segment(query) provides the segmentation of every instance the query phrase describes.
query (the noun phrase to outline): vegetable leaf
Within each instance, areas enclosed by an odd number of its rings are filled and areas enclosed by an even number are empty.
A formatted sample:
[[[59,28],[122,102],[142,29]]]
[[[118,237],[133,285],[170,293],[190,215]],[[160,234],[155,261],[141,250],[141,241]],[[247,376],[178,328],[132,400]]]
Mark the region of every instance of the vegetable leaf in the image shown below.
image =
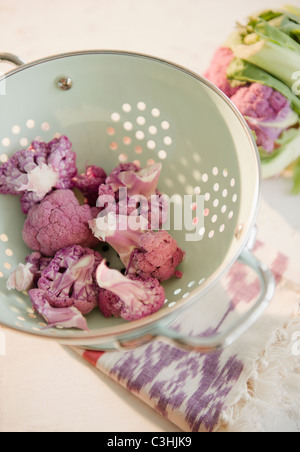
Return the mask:
[[[300,194],[300,161],[299,161],[294,171],[294,184],[293,188],[292,193],[296,195]]]
[[[270,25],[268,22],[261,20],[254,26],[254,32],[259,36],[264,39],[266,39],[274,43],[297,52],[300,52],[300,46],[295,40],[291,38],[286,34],[275,27]]]
[[[251,63],[267,72],[284,83],[292,90],[294,86],[294,80],[293,75],[300,70],[300,45],[294,40],[284,33],[271,26],[266,22],[261,20],[261,23],[254,25],[258,33],[252,33],[248,26],[248,34],[245,38],[241,29],[233,34],[227,41],[226,45],[231,48],[236,57]],[[260,40],[255,41],[255,36]]]

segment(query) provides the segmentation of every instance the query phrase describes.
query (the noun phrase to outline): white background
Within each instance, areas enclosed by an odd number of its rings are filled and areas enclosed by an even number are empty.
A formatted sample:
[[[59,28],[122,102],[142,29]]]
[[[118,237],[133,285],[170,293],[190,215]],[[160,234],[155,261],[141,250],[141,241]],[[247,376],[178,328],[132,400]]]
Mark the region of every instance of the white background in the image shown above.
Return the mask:
[[[205,71],[216,49],[233,29],[235,23],[255,11],[264,8],[281,6],[284,0],[265,1],[261,0],[242,1],[237,0],[85,0],[0,0],[0,51],[12,52],[22,57],[27,62],[50,55],[69,51],[93,49],[114,49],[135,51],[169,59],[201,74]],[[6,332],[6,356],[0,356],[0,431],[70,431],[177,432],[177,428],[109,379],[78,359],[66,349],[55,343],[29,337],[13,332]],[[290,182],[285,180],[264,182],[263,195],[270,205],[280,211],[293,226],[300,230],[300,197],[290,197]],[[296,428],[283,418],[278,424],[282,430],[292,430]],[[1,64],[0,70],[7,70],[8,66]],[[276,240],[276,225],[274,225],[274,245]]]

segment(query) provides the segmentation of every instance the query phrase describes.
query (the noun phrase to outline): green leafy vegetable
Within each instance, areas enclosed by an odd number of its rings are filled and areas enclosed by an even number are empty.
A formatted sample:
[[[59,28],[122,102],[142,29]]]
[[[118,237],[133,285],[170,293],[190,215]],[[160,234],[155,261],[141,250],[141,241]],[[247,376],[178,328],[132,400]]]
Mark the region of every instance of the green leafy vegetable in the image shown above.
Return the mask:
[[[286,168],[298,159],[300,158],[300,131],[297,129],[290,129],[283,133],[281,137],[276,143],[281,146],[273,153],[268,155],[260,148],[260,152],[262,164],[262,174],[263,178],[268,178],[273,177],[279,174]]]
[[[294,171],[294,184],[293,188],[292,193],[296,195],[300,194],[300,161],[299,161]]]
[[[235,56],[239,58],[255,65],[274,76],[285,84],[291,89],[293,89],[294,83],[293,74],[300,70],[300,45],[294,40],[284,33],[269,25],[266,21],[259,20],[251,32],[252,27],[247,29],[248,34],[244,35],[242,29],[237,35],[236,32],[228,42]]]

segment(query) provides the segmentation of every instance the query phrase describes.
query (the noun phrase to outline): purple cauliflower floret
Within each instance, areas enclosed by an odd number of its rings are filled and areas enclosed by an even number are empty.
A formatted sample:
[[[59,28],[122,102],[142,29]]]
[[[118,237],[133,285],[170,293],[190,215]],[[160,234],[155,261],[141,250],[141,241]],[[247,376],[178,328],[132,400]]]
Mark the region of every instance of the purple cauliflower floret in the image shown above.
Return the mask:
[[[155,196],[151,196],[151,199],[147,200],[144,196],[135,195],[130,197],[120,197],[119,193],[122,193],[122,189],[117,193],[114,192],[111,186],[103,184],[99,188],[99,196],[97,202],[97,206],[100,210],[102,216],[112,213],[119,215],[142,217],[148,220],[148,224],[147,229],[154,230],[158,229],[167,221],[168,213],[168,199],[157,190]]]
[[[136,272],[144,277],[149,276],[158,280],[161,282],[169,280],[171,277],[180,275],[175,270],[184,259],[185,254],[178,246],[176,240],[166,231],[162,230],[157,232],[151,231],[147,232],[142,235],[140,241],[140,247],[134,251],[131,257],[130,272]]]
[[[292,112],[291,106],[287,98],[280,93],[267,86],[257,83],[253,83],[248,86],[242,87],[231,97],[232,101],[246,119],[250,128],[256,133],[258,146],[262,146],[264,150],[270,153],[274,151],[276,141],[280,136],[286,127],[280,127],[280,122],[287,118]],[[275,125],[270,127],[270,123]]]
[[[125,266],[128,273],[134,273],[139,275],[152,277],[162,282],[170,279],[173,275],[177,276],[176,268],[183,260],[185,256],[184,252],[179,248],[177,242],[168,232],[163,230],[157,231],[146,231],[142,223],[141,225],[130,223],[128,217],[111,213],[104,217],[99,217],[89,223],[94,234],[99,240],[104,241],[111,245],[119,255],[122,262]],[[144,224],[147,228],[147,219]],[[134,220],[134,217],[129,219]]]
[[[101,254],[90,249],[76,245],[64,248],[57,252],[55,256],[48,266],[41,272],[41,276],[38,282],[38,289],[43,291],[44,299],[49,303],[52,308],[66,308],[75,307],[84,315],[90,313],[98,304],[99,289],[96,279],[96,271],[98,266],[102,261]]]
[[[11,273],[6,285],[8,290],[27,291],[31,289],[36,286],[39,279],[43,270],[48,266],[51,261],[51,258],[46,258],[36,251],[26,258],[26,264],[19,264],[17,268]]]
[[[21,206],[24,213],[27,214],[30,208],[41,201],[44,197],[54,189],[68,189],[72,187],[72,179],[77,175],[76,160],[76,154],[71,150],[72,144],[67,137],[63,136],[62,137],[54,139],[48,143],[33,141],[30,148],[21,150],[15,154],[5,163],[0,168],[0,194],[21,195]]]
[[[163,306],[165,299],[165,290],[156,279],[148,277],[144,278],[132,275],[128,277],[123,276],[120,272],[108,268],[103,260],[97,271],[97,282],[100,287],[99,300],[99,308],[105,317],[120,317],[128,321],[134,321],[150,315],[158,311]]]
[[[114,192],[117,192],[120,187],[122,185],[119,178],[119,175],[124,172],[129,172],[136,173],[140,171],[140,167],[135,164],[136,163],[130,162],[128,163],[120,164],[115,168],[114,169],[107,178],[105,183],[111,186]]]
[[[30,270],[31,272],[34,276],[34,285],[37,285],[39,279],[40,279],[42,271],[46,268],[47,268],[50,263],[52,259],[51,257],[47,257],[43,256],[40,252],[32,252],[26,259],[26,263],[31,265]]]
[[[29,293],[32,305],[32,306],[36,312],[43,317],[48,324],[48,328],[55,327],[59,326],[65,328],[76,328],[88,331],[87,322],[86,320],[78,309],[74,307],[64,308],[57,309],[52,307],[46,299],[43,290],[37,289],[32,289]]]
[[[105,210],[101,217],[111,212],[120,215],[142,217],[148,220],[148,229],[154,230],[158,229],[166,222],[168,214],[168,200],[157,189],[158,182],[162,167],[160,163],[141,169],[133,163],[122,164],[115,168],[106,180],[106,183],[101,185],[99,189],[97,204],[101,211]]]
[[[100,185],[104,184],[107,177],[106,173],[101,167],[93,166],[87,166],[85,174],[81,174],[76,176],[73,180],[73,185],[80,190],[90,206],[95,206],[99,195],[98,193]]]
[[[126,268],[129,266],[132,254],[134,250],[140,247],[141,239],[144,232],[139,228],[135,230],[129,227],[128,221],[128,217],[123,215],[115,215],[114,213],[110,213],[104,217],[99,217],[89,222],[90,227],[95,237],[101,241],[109,244],[118,254],[122,262]]]
[[[106,180],[106,184],[111,186],[114,192],[116,192],[121,188],[126,188],[127,190],[128,197],[136,195],[144,196],[146,199],[150,199],[151,195],[155,195],[162,167],[161,163],[155,164],[141,169],[133,163],[129,163],[127,164],[122,164],[113,170]]]
[[[38,251],[48,257],[52,257],[58,250],[71,245],[81,245],[89,248],[97,245],[97,241],[94,237],[89,227],[89,221],[96,217],[99,211],[97,208],[91,208],[87,205],[81,206],[71,190],[56,190],[44,198],[41,203],[31,208],[29,212],[23,228],[23,238],[28,247],[34,251]]]

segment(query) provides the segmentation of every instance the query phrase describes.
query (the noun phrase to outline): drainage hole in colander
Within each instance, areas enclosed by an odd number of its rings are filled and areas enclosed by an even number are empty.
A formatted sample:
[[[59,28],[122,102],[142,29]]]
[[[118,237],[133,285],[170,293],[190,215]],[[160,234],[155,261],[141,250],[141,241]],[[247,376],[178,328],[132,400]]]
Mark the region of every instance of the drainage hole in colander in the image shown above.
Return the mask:
[[[194,153],[193,155],[193,159],[194,159],[196,163],[200,163],[201,162],[201,158],[199,154],[198,153]]]
[[[157,133],[157,127],[153,126],[151,126],[148,128],[148,132],[152,135],[158,134]]]
[[[129,131],[133,130],[133,126],[132,122],[128,121],[127,121],[123,124],[123,128],[127,131]]]
[[[194,170],[193,172],[193,176],[197,181],[201,181],[201,174],[198,170]]]
[[[24,137],[20,139],[20,145],[23,147],[27,147],[29,144],[29,140],[25,137]]]
[[[168,121],[163,121],[161,124],[162,129],[164,130],[168,130],[170,127],[170,125]]]
[[[132,141],[130,137],[128,136],[124,136],[123,141],[123,142],[126,146],[130,145]]]
[[[128,161],[128,157],[127,155],[123,153],[124,154],[120,154],[119,157],[120,164],[121,163],[126,163]]]
[[[19,125],[14,125],[12,128],[12,133],[16,135],[20,133],[21,131],[21,129]]]
[[[117,122],[119,122],[121,118],[120,114],[116,112],[115,112],[113,113],[112,113],[111,117],[112,121]]]
[[[1,154],[0,157],[0,162],[3,163],[7,162],[9,158],[7,154]]]
[[[165,137],[164,137],[163,141],[166,146],[170,146],[171,145],[173,141],[171,137],[167,136]]]
[[[141,116],[140,116],[138,117],[137,117],[136,121],[138,125],[143,126],[146,124],[146,120],[145,117]]]
[[[4,147],[8,147],[10,144],[10,139],[6,137],[7,138],[3,138],[2,140],[2,144]]]
[[[143,152],[143,148],[140,146],[136,146],[135,149],[135,153],[140,154],[144,153]]]
[[[223,198],[226,198],[228,194],[228,190],[226,189],[224,189],[222,193]]]
[[[124,105],[123,103],[122,110],[126,113],[130,113],[132,109],[131,105],[127,103],[125,103]]]
[[[43,124],[42,122],[41,129],[44,131],[49,131],[50,129],[50,124],[48,122],[44,122]]]
[[[153,108],[151,112],[152,116],[156,118],[158,118],[160,115],[160,110],[157,108]]]
[[[143,140],[145,137],[145,133],[143,131],[139,130],[138,130],[135,135],[136,137],[136,139],[141,140]]]
[[[165,160],[167,158],[167,154],[166,151],[162,150],[161,149],[158,153],[158,157],[162,160]]]
[[[31,129],[35,127],[35,121],[33,119],[29,119],[26,123],[27,128]]]
[[[110,137],[111,136],[115,135],[116,131],[113,127],[108,127],[107,129],[107,133]]]
[[[137,108],[141,111],[145,111],[146,109],[147,108],[145,103],[141,101],[139,103],[138,101]]]
[[[111,142],[109,146],[111,150],[116,151],[118,148],[118,144],[115,142]]]
[[[156,142],[154,140],[150,140],[147,142],[147,146],[149,150],[154,150],[156,147]]]

